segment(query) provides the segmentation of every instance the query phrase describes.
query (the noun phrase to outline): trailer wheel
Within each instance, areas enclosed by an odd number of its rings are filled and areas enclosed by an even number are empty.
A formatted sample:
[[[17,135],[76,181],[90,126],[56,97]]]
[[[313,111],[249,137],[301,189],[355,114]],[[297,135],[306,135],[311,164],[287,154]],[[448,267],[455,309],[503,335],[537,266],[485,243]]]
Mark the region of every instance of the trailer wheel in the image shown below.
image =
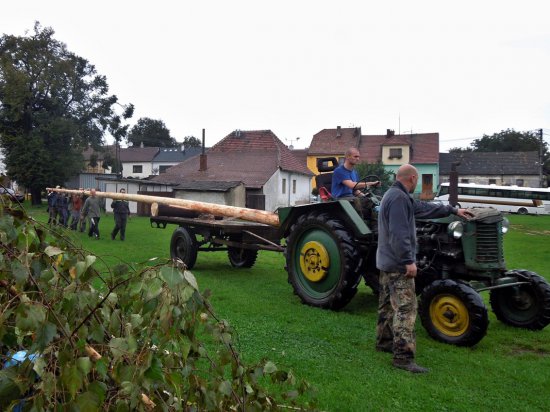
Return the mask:
[[[193,268],[197,259],[198,247],[194,233],[189,231],[183,227],[179,227],[173,232],[170,245],[171,257],[173,259],[179,259],[184,262],[184,263],[189,270]]]
[[[255,263],[258,254],[258,250],[247,249],[235,247],[228,247],[228,255],[231,266],[238,268],[251,268]]]
[[[489,322],[486,308],[481,297],[476,291],[466,284],[447,279],[435,281],[426,287],[420,296],[420,316],[423,326],[431,337],[442,342],[459,346],[472,346],[479,342],[486,334]]]
[[[537,274],[533,272],[522,270],[515,271],[519,281],[525,281],[530,283],[527,284],[491,290],[490,295],[490,303],[493,311],[498,319],[504,323],[512,326],[534,330],[541,330],[550,323],[550,286],[546,280]]]
[[[343,222],[337,219],[333,219],[326,213],[319,213],[312,212],[299,217],[291,229],[287,239],[286,260],[289,282],[302,302],[312,306],[330,309],[341,309],[355,296],[361,277],[359,272],[360,256],[352,235],[345,227]]]

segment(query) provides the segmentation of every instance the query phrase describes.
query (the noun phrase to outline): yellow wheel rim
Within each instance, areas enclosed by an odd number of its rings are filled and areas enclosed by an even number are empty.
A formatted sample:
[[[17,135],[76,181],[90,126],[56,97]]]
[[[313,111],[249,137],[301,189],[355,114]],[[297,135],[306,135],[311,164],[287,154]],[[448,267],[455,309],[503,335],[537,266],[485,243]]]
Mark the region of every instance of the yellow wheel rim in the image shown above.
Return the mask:
[[[329,254],[323,245],[316,241],[311,241],[304,244],[300,251],[300,267],[302,272],[307,279],[312,282],[318,282],[324,279],[327,275],[330,262]]]
[[[470,323],[468,311],[462,300],[453,295],[447,294],[435,296],[430,305],[430,317],[434,327],[442,333],[448,336],[457,337],[463,335],[468,329]]]

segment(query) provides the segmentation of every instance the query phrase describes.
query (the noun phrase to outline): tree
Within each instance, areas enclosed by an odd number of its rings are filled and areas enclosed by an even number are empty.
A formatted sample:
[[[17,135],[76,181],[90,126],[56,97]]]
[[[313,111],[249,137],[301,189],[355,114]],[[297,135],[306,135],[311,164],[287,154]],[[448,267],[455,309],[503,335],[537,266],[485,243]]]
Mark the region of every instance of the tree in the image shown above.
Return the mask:
[[[377,176],[381,182],[380,187],[374,189],[382,193],[386,191],[393,183],[394,179],[393,173],[385,169],[385,168],[382,162],[379,161],[375,163],[369,163],[365,162],[361,163],[356,166],[356,170],[358,175],[361,179],[367,176]],[[369,179],[370,182],[374,179]]]
[[[0,340],[0,410],[41,410],[120,411],[141,410],[199,411],[220,410],[224,411],[281,410],[283,405],[292,410],[315,410],[301,396],[308,392],[309,383],[297,381],[292,373],[279,368],[267,359],[251,365],[244,363],[238,351],[235,332],[229,323],[217,316],[206,294],[201,294],[195,276],[175,261],[152,266],[152,258],[141,264],[117,264],[100,273],[95,264],[97,257],[72,244],[72,240],[60,232],[50,231],[18,209],[0,208],[3,235],[0,286],[1,327]]]
[[[162,120],[156,120],[145,117],[139,119],[136,125],[131,128],[127,138],[128,142],[133,144],[133,146],[139,146],[142,144],[146,147],[173,147],[177,145],[176,140],[170,136],[170,132]]]
[[[82,151],[89,145],[98,146],[103,143],[104,133],[109,132],[118,140],[127,133],[127,125],[123,125],[123,120],[132,117],[134,105],[122,106],[115,95],[109,95],[106,77],[98,74],[94,66],[86,60],[67,50],[66,44],[54,39],[54,30],[48,27],[43,28],[36,21],[33,33],[27,37],[4,35],[0,38],[0,145],[4,150],[7,173],[10,178],[25,186],[31,192],[33,204],[39,204],[42,190],[48,186],[61,185],[83,169]]]
[[[186,136],[183,141],[183,144],[185,148],[197,147],[201,147],[202,145],[201,141],[197,138],[193,136]]]

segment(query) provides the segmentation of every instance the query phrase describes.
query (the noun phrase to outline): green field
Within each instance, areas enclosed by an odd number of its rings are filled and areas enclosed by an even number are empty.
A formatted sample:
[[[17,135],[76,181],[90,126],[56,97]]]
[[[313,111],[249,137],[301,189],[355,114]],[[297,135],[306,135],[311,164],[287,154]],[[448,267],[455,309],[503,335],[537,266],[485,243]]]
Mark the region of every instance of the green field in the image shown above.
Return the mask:
[[[266,357],[283,367],[291,369],[297,377],[305,379],[315,388],[320,410],[332,411],[479,411],[486,410],[509,411],[527,411],[548,410],[550,387],[550,327],[538,332],[516,329],[500,323],[491,312],[488,335],[474,348],[460,348],[439,343],[430,338],[417,321],[418,362],[432,371],[427,375],[414,375],[391,367],[391,355],[374,351],[377,298],[363,284],[356,297],[344,310],[337,312],[326,311],[302,305],[287,282],[283,255],[272,252],[261,252],[255,266],[250,269],[233,269],[224,252],[199,253],[194,272],[201,290],[208,289],[212,291],[211,301],[219,316],[230,321],[238,333],[238,347],[245,362],[250,363]],[[100,222],[102,240],[93,240],[80,233],[69,232],[76,242],[101,257],[105,265],[110,266],[121,260],[125,262],[142,262],[154,257],[168,260],[170,235],[175,225],[164,230],[150,228],[148,218],[132,217],[128,224],[126,241],[111,241],[109,234],[115,224],[112,215],[105,215]],[[549,258],[550,252],[550,216],[515,216],[509,216],[512,226],[505,243],[507,267],[533,270],[550,280]],[[45,219],[45,207],[28,210],[41,221]],[[488,302],[486,291],[482,296]]]

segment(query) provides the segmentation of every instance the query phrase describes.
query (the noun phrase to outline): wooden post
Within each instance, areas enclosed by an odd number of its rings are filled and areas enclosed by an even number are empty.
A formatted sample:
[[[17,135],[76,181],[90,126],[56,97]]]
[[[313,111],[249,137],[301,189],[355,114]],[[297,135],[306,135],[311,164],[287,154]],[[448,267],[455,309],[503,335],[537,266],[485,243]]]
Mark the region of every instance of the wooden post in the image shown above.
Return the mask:
[[[276,213],[260,210],[231,206],[174,198],[123,193],[96,191],[95,196],[103,198],[110,198],[116,200],[123,200],[140,202],[152,204],[153,203],[162,204],[189,210],[201,213],[211,214],[215,216],[231,217],[254,222],[261,223],[276,227],[279,227],[279,218]],[[49,191],[72,194],[82,194],[91,195],[90,191],[52,188],[46,188]]]

